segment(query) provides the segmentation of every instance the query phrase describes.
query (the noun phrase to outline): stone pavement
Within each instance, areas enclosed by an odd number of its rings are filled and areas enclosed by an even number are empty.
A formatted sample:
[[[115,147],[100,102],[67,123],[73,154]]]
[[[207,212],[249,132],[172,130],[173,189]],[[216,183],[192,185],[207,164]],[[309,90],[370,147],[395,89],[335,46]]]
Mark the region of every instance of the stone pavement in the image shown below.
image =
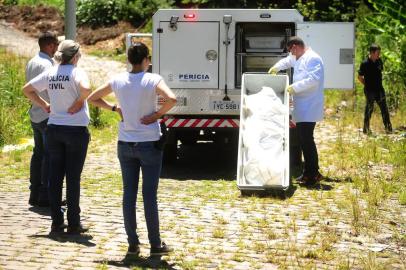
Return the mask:
[[[49,236],[50,220],[48,209],[28,206],[27,179],[0,180],[0,269],[116,269],[159,266],[164,269],[335,269],[349,264],[349,269],[365,269],[361,259],[368,260],[368,254],[381,254],[379,262],[392,267],[387,269],[402,269],[401,263],[406,249],[393,240],[392,225],[386,222],[381,225],[378,237],[370,237],[354,234],[351,224],[351,214],[342,208],[346,195],[346,185],[329,180],[318,189],[307,189],[295,185],[293,196],[285,200],[269,197],[241,197],[234,181],[226,180],[202,180],[216,177],[214,172],[220,172],[223,165],[218,165],[225,157],[220,155],[207,165],[196,165],[197,158],[187,152],[188,159],[180,159],[177,166],[165,167],[159,190],[159,203],[162,239],[175,248],[175,252],[159,261],[148,259],[149,249],[142,207],[137,209],[138,230],[142,241],[141,259],[124,258],[127,247],[121,212],[121,190],[120,173],[116,157],[114,143],[103,145],[95,139],[91,143],[83,174],[81,203],[82,211],[82,221],[91,228],[87,235],[73,237],[65,235],[54,237]],[[196,150],[206,160],[213,155],[214,147],[206,146]],[[400,209],[391,209],[390,220],[397,222],[406,216]],[[226,164],[224,174],[217,177],[233,177],[235,166]],[[143,203],[140,197],[137,204]]]

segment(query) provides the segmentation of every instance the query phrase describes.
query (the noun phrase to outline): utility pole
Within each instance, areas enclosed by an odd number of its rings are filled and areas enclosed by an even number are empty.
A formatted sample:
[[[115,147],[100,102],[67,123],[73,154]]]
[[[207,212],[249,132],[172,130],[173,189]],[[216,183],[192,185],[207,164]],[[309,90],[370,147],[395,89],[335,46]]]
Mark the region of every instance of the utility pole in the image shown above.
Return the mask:
[[[76,36],[76,1],[74,0],[65,0],[65,16],[64,20],[65,24],[65,39],[68,39],[75,40]]]

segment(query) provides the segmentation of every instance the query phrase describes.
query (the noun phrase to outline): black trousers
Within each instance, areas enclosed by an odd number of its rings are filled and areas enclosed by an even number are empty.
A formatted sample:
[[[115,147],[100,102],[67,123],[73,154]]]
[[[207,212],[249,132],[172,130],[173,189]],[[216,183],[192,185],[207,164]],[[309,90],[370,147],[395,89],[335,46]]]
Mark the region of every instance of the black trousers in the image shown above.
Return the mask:
[[[50,160],[49,181],[49,196],[51,209],[52,225],[60,225],[64,223],[64,214],[61,210],[62,190],[64,177],[66,174],[66,183],[67,213],[68,225],[72,227],[80,225],[80,180],[87,152],[90,136],[87,127],[54,125],[48,125],[47,134],[47,140]]]
[[[367,133],[370,129],[370,119],[372,115],[374,108],[374,102],[376,101],[380,109],[383,121],[385,128],[388,132],[392,130],[392,125],[391,125],[389,113],[386,101],[385,94],[384,90],[383,89],[375,92],[369,92],[365,90],[364,91],[366,98],[366,104],[364,116],[364,124],[363,131]]]
[[[304,170],[303,175],[310,177],[315,177],[319,169],[317,148],[315,143],[313,134],[316,123],[314,122],[297,122],[296,126],[298,133],[300,146],[302,150],[304,159]]]

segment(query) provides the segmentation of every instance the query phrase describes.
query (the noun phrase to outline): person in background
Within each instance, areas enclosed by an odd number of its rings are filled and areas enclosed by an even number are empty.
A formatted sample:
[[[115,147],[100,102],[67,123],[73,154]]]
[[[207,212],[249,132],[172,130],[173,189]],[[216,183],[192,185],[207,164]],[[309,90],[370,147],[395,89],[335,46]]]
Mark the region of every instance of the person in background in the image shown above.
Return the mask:
[[[35,103],[33,103],[29,111],[30,120],[34,138],[34,146],[30,166],[30,191],[29,204],[33,206],[45,207],[49,206],[48,189],[48,178],[49,160],[46,139],[46,132],[49,113],[45,111]],[[25,73],[27,82],[29,81],[54,65],[53,57],[58,47],[58,40],[55,34],[48,32],[40,34],[38,41],[40,52],[27,63]],[[47,102],[49,102],[49,97],[47,91],[43,91],[38,94]]]
[[[23,88],[24,94],[34,103],[46,112],[50,113],[46,135],[50,159],[49,182],[49,192],[52,222],[51,233],[62,233],[67,226],[67,233],[77,234],[89,230],[80,223],[80,179],[86,156],[90,135],[87,128],[90,119],[88,106],[86,100],[91,91],[87,74],[81,69],[76,67],[81,55],[79,49],[79,44],[71,40],[64,40],[59,46],[54,58],[61,63],[49,69],[28,82]],[[61,206],[63,180],[66,174],[67,217],[68,225],[64,224],[64,215]],[[47,91],[50,99],[49,103],[38,95],[37,92]]]
[[[370,118],[371,118],[374,106],[375,100],[380,108],[383,121],[385,128],[386,133],[392,133],[392,127],[389,114],[385,96],[385,91],[382,84],[382,76],[383,64],[380,58],[380,52],[381,50],[379,46],[375,44],[372,44],[369,49],[369,55],[367,59],[362,62],[358,71],[358,79],[364,86],[364,92],[366,99],[366,104],[364,116],[363,134],[371,134],[370,125]]]
[[[314,139],[314,130],[317,122],[323,120],[324,110],[324,66],[321,57],[309,47],[306,47],[304,41],[299,37],[295,36],[290,38],[287,43],[287,47],[290,54],[276,63],[267,73],[276,74],[278,71],[293,67],[294,68],[293,79],[293,84],[288,86],[288,91],[293,97],[293,113],[292,111],[293,120],[296,124],[299,139],[299,143],[303,153],[304,161],[304,167],[303,174],[296,180],[304,182],[305,185],[313,185],[322,180],[322,176],[319,171],[318,157],[317,148]]]
[[[158,120],[176,104],[176,97],[164,81],[160,75],[146,72],[149,66],[149,49],[142,43],[136,43],[128,49],[127,58],[132,67],[131,71],[119,74],[93,92],[88,99],[92,104],[105,109],[118,112],[123,120],[119,124],[119,129],[117,151],[122,173],[123,185],[123,209],[124,223],[129,245],[127,254],[139,255],[140,251],[139,246],[140,242],[136,230],[137,226],[136,219],[136,206],[140,169],[143,175],[142,190],[144,209],[151,255],[164,255],[173,250],[163,242],[160,237],[157,196],[158,186],[162,163],[163,152],[160,146],[160,126]],[[107,102],[102,98],[113,92],[118,100],[119,106]],[[161,96],[166,100],[157,111],[157,95]]]

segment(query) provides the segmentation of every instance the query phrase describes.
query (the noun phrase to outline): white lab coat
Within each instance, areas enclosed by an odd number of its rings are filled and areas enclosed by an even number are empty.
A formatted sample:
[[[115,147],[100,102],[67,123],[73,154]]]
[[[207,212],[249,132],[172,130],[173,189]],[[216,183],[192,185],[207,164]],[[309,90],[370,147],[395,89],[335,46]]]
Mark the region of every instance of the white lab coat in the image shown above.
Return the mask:
[[[292,114],[294,122],[315,122],[323,120],[324,108],[324,66],[321,57],[308,47],[304,54],[297,60],[295,60],[289,56],[277,62],[274,66],[278,71],[293,67],[294,68],[293,81],[292,85],[295,93],[293,95],[293,110]]]

